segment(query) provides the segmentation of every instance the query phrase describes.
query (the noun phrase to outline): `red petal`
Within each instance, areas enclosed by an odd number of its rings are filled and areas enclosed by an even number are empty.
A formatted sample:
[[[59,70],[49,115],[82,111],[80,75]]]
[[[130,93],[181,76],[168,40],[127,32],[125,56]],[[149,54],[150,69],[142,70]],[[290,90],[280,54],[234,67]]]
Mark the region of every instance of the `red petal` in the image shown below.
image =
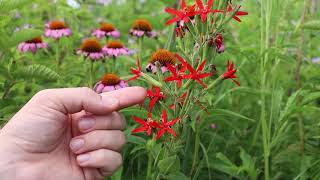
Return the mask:
[[[177,136],[175,131],[173,129],[169,128],[167,128],[167,131],[175,137]]]
[[[143,125],[147,124],[145,123],[147,122],[142,119],[137,117],[133,117],[134,121],[135,121],[140,124]]]
[[[176,18],[173,18],[166,22],[166,25],[170,25],[176,22],[181,20],[182,19],[178,17],[174,17]]]
[[[209,0],[208,2],[207,9],[211,9],[214,4],[214,0]]]
[[[149,128],[146,126],[142,126],[144,127],[140,127],[133,130],[132,133],[139,133],[147,130]]]
[[[239,17],[235,16],[232,18],[236,20],[239,22],[241,22],[241,19]]]
[[[186,2],[185,0],[182,0],[181,5],[182,9],[185,9],[187,7]]]
[[[168,122],[168,118],[166,110],[163,110],[162,114],[163,124],[166,124]]]
[[[248,15],[248,12],[240,11],[239,12],[238,10],[237,15],[240,16]]]
[[[173,15],[180,16],[180,17],[184,15],[183,13],[175,9],[171,8],[165,8],[165,12],[166,12]]]
[[[203,10],[204,8],[204,6],[202,0],[196,0],[197,6],[198,4],[199,9]]]
[[[149,136],[150,136],[152,132],[152,128],[150,127],[148,127],[147,134]]]
[[[149,104],[149,111],[151,111],[156,103],[157,103],[158,99],[157,97],[156,97],[152,99]]]
[[[176,119],[175,119],[169,122],[168,125],[171,126],[175,125],[175,124],[182,119],[178,118]]]
[[[196,81],[204,87],[206,88],[207,86],[204,82],[199,79],[196,79]]]
[[[204,60],[201,64],[197,70],[199,72],[201,72],[204,68],[206,64],[206,60]]]
[[[160,139],[165,133],[166,131],[163,129],[161,129],[158,133],[156,137],[156,139]]]
[[[198,74],[198,77],[201,79],[206,78],[212,75],[212,73],[204,73],[202,74]]]

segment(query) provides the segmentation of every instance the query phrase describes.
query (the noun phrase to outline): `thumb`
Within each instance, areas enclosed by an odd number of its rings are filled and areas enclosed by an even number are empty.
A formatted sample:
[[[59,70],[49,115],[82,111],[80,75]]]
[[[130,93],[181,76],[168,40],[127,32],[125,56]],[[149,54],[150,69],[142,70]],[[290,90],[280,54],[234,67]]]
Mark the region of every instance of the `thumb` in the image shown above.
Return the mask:
[[[146,96],[146,89],[139,87],[130,87],[122,89],[108,93],[98,94],[89,88],[83,87],[85,88],[76,88],[54,89],[50,89],[41,91],[34,96],[30,102],[33,106],[38,105],[45,106],[58,111],[65,114],[73,114],[84,110],[91,113],[99,115],[107,114],[114,111],[133,105],[137,104],[144,100]]]

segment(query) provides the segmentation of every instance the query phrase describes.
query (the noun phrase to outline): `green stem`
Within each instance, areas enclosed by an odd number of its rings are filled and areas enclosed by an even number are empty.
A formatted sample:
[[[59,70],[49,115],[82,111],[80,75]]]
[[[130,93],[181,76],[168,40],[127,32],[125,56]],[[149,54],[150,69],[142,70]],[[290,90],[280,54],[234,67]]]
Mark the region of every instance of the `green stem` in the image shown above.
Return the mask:
[[[89,72],[90,74],[89,87],[92,88],[93,88],[93,83],[94,73],[93,75],[94,67],[94,61],[90,61],[90,68]]]
[[[197,124],[197,123],[196,121],[195,136],[195,140],[194,153],[192,167],[190,173],[190,175],[191,177],[195,169],[197,164],[199,151],[200,143],[200,138],[199,125],[201,124]]]
[[[60,62],[59,55],[60,55],[59,48],[59,41],[60,43],[59,39],[56,45],[56,61],[57,65],[56,63],[57,67],[57,69],[58,71],[60,66]]]
[[[148,152],[148,158],[147,173],[147,178],[145,179],[150,180],[152,179],[151,175],[152,169],[153,160],[152,155],[152,151]]]
[[[266,1],[261,1],[261,13],[260,17],[261,29],[261,61],[260,66],[261,80],[261,92],[266,90],[267,86],[266,85],[266,80],[267,74],[266,63],[268,60],[268,53],[266,53],[263,57],[263,52],[267,49],[269,48],[269,41],[270,19],[270,1],[265,2]],[[261,113],[260,117],[262,133],[262,138],[264,157],[264,170],[265,180],[269,180],[270,179],[269,158],[270,149],[269,148],[268,125],[266,117],[266,98],[264,93],[261,93]],[[265,3],[266,3],[266,8],[265,6],[264,2]],[[264,29],[265,31],[265,37],[264,34]]]
[[[113,56],[113,68],[112,72],[114,73],[118,72],[116,70],[116,65],[117,61],[116,63],[116,58],[117,57]]]

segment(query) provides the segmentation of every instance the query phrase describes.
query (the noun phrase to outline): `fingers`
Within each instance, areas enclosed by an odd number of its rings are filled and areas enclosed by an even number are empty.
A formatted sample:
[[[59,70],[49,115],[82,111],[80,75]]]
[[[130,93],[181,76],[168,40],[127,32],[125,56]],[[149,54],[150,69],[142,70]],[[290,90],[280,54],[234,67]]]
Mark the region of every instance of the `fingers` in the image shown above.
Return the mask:
[[[56,110],[65,114],[71,114],[79,112],[82,110],[95,114],[99,115],[103,115],[129,106],[137,104],[144,100],[146,96],[146,89],[139,87],[127,87],[119,90],[101,94],[101,95],[96,93],[89,88],[76,88],[54,89],[44,90],[40,92],[32,99],[30,103],[41,104],[52,109]]]
[[[77,161],[79,165],[79,166],[83,167],[92,168],[96,168],[100,169],[100,173],[104,176],[109,176],[119,168],[122,164],[122,157],[120,153],[111,150],[105,149],[100,149],[98,150],[89,152],[85,154],[78,155],[77,157]]]
[[[122,130],[125,128],[126,124],[126,122],[124,116],[117,112],[113,112],[109,114],[104,116],[86,115],[82,117],[78,120],[78,127],[80,131],[80,132],[84,133],[89,132],[95,130]]]
[[[126,142],[124,133],[122,131],[116,130],[96,130],[80,136],[76,137],[71,140],[70,145],[71,150],[76,154],[80,154],[82,153],[100,149],[108,149],[120,152]]]

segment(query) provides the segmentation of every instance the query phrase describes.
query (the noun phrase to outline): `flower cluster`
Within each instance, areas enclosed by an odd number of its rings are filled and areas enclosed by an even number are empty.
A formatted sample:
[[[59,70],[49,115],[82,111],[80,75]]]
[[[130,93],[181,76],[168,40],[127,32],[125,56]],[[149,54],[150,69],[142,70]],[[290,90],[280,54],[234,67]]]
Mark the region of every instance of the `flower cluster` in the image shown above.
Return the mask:
[[[176,34],[183,42],[186,36],[190,36],[196,46],[188,46],[188,43],[181,43],[177,44],[179,52],[173,52],[167,49],[159,49],[152,54],[148,62],[144,72],[141,66],[141,59],[137,59],[137,68],[130,68],[134,76],[128,81],[133,81],[141,78],[151,84],[145,102],[148,115],[147,119],[136,117],[133,118],[140,126],[132,131],[134,133],[146,132],[149,137],[155,132],[157,140],[167,133],[175,137],[177,136],[176,130],[180,130],[175,125],[187,123],[186,119],[190,118],[194,112],[196,115],[199,108],[205,112],[210,113],[207,109],[208,105],[205,95],[211,91],[215,86],[220,85],[222,81],[229,79],[239,86],[241,85],[236,76],[237,71],[234,62],[227,61],[227,70],[223,73],[218,73],[217,66],[213,63],[217,54],[222,53],[226,51],[225,40],[223,33],[223,27],[215,22],[224,21],[225,15],[230,17],[225,19],[234,19],[241,23],[240,17],[249,14],[240,10],[241,6],[233,6],[230,1],[224,9],[214,9],[214,0],[209,0],[206,5],[200,0],[196,0],[195,4],[188,6],[185,0],[182,0],[180,10],[166,7],[165,12],[175,16],[166,22],[168,26],[176,22]],[[131,31],[131,35],[142,36],[151,29],[147,24]],[[159,112],[163,112],[160,118],[154,118]],[[168,116],[173,117],[170,122]],[[188,52],[189,47],[194,49]],[[202,27],[197,25],[202,23]],[[212,28],[212,32],[207,30]],[[209,49],[214,47],[214,51]]]

